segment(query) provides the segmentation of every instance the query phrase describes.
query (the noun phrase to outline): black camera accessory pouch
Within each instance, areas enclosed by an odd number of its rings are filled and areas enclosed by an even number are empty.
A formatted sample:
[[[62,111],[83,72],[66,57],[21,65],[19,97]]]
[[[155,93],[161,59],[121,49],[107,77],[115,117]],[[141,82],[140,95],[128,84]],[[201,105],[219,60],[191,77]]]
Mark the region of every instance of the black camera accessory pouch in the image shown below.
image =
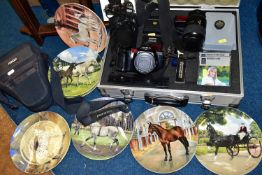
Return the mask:
[[[47,109],[52,103],[52,95],[50,86],[48,80],[47,72],[48,70],[48,66],[47,62],[48,56],[44,54],[36,47],[28,43],[26,43],[16,47],[0,58],[0,89],[3,93],[0,93],[0,101],[6,104],[12,108],[16,108],[18,105],[10,103],[5,95],[6,93],[14,98],[19,102],[32,111],[41,111]]]
[[[76,114],[76,117],[79,122],[85,126],[89,125],[111,114],[121,111],[125,113],[128,113],[129,111],[127,104],[126,105],[123,101],[117,100],[119,99],[110,98],[104,97],[106,98],[101,98],[87,102],[83,101],[83,102],[80,106]],[[113,105],[109,105],[110,103],[114,103],[115,102],[121,102]]]

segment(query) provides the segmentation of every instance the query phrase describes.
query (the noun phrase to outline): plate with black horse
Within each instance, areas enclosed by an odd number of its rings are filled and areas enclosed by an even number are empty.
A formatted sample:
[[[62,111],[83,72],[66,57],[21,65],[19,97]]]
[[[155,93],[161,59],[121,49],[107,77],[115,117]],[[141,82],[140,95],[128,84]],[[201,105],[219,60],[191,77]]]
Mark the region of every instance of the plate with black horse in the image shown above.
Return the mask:
[[[234,175],[246,174],[253,170],[257,166],[261,160],[261,148],[262,134],[260,129],[257,123],[249,116],[243,112],[238,110],[234,108],[222,107],[217,107],[204,112],[197,119],[195,123],[199,134],[199,138],[197,147],[196,152],[196,156],[200,163],[204,166],[209,170],[217,174],[229,174]]]

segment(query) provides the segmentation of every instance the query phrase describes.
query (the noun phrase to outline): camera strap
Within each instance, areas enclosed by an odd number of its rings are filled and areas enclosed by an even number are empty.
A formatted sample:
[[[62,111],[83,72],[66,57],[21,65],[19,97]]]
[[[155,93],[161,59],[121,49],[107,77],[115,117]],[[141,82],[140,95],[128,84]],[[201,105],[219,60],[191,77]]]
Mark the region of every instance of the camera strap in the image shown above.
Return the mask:
[[[85,126],[86,126],[99,120],[110,115],[111,114],[121,111],[125,113],[128,113],[129,111],[127,104],[125,104],[122,100],[122,103],[119,103],[120,100],[111,98],[103,99],[104,98],[96,100],[95,100],[82,103],[79,108],[76,114],[76,117],[79,122]],[[110,106],[110,104],[115,103],[113,102],[117,102],[115,104]]]
[[[137,35],[136,48],[140,48],[142,44],[143,32],[144,28],[144,24],[148,18],[149,18],[151,14],[158,6],[158,4],[154,2],[149,2],[145,0],[138,0],[136,1],[136,5],[137,23],[137,28],[138,26],[137,33],[138,31]]]
[[[149,2],[145,0],[137,0],[136,5],[137,12],[138,30],[137,44],[136,45],[138,49],[141,46],[144,27],[144,24],[146,21],[150,16],[152,12],[158,8],[159,12],[159,23],[160,27],[161,37],[163,44],[163,51],[165,56],[168,57],[172,56],[175,52],[176,47],[179,51],[182,47],[181,42],[182,44],[181,39],[178,34],[174,25],[173,19],[172,18],[170,14],[170,5],[169,0],[156,0],[159,2],[157,3],[153,2]]]
[[[175,49],[173,41],[173,37],[174,37],[176,32],[175,31],[174,24],[170,14],[170,7],[169,0],[158,0],[159,18],[160,30],[161,34],[161,38],[163,42],[164,55],[168,57],[174,54]]]

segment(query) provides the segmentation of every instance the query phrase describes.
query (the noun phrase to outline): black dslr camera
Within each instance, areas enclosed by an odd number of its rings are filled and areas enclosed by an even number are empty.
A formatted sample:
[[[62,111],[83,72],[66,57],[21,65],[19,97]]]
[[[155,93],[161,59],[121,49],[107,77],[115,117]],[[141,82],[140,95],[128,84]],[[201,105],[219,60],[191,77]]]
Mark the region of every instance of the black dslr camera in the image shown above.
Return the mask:
[[[159,43],[148,44],[144,44],[138,49],[133,49],[136,48],[137,30],[137,23],[136,16],[133,5],[130,1],[126,0],[122,4],[120,0],[110,0],[108,5],[106,6],[105,11],[106,14],[109,19],[110,25],[111,39],[113,43],[112,49],[115,55],[112,57],[116,57],[112,60],[111,65],[114,65],[117,71],[122,72],[133,72],[143,74],[147,74],[159,69],[162,65],[163,59],[163,55],[161,51],[161,44]]]
[[[160,49],[156,46],[157,47],[151,46],[152,47],[144,46],[138,49],[127,49],[121,48],[118,52],[116,65],[116,69],[119,71],[124,72],[137,72],[141,74],[148,74],[159,69],[163,66],[164,62],[164,59],[163,54]]]
[[[115,40],[116,43],[115,48],[119,46],[124,47],[132,47],[136,41],[137,31],[136,20],[136,16],[133,4],[130,1],[126,0],[122,3],[121,4],[121,0],[109,0],[109,4],[105,7],[104,12],[105,10],[106,15],[109,19],[109,26],[111,34],[111,40]]]

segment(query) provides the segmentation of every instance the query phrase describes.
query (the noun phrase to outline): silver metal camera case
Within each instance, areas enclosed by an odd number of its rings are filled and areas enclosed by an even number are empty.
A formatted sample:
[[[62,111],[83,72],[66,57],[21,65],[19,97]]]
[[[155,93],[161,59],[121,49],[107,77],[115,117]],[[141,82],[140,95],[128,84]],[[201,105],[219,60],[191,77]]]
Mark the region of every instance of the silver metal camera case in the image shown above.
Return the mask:
[[[236,0],[232,0],[233,5],[214,5],[202,4],[198,5],[186,4],[181,5],[178,0],[177,1],[177,4],[170,3],[171,5],[171,10],[181,10],[188,11],[193,10],[197,8],[204,10],[218,12],[234,12],[236,15],[236,35],[238,48],[239,68],[239,77],[240,93],[217,92],[199,91],[190,90],[168,89],[162,89],[154,88],[126,86],[116,85],[112,85],[104,84],[100,82],[98,86],[103,96],[117,97],[121,98],[138,99],[144,100],[145,94],[150,94],[157,97],[170,97],[176,99],[188,99],[188,103],[201,104],[207,107],[212,104],[212,105],[227,106],[234,106],[232,107],[238,106],[241,100],[244,96],[243,78],[241,42],[239,10],[239,5],[240,1]],[[107,51],[106,49],[104,56],[104,59],[106,59]],[[172,1],[176,2],[176,0]]]

